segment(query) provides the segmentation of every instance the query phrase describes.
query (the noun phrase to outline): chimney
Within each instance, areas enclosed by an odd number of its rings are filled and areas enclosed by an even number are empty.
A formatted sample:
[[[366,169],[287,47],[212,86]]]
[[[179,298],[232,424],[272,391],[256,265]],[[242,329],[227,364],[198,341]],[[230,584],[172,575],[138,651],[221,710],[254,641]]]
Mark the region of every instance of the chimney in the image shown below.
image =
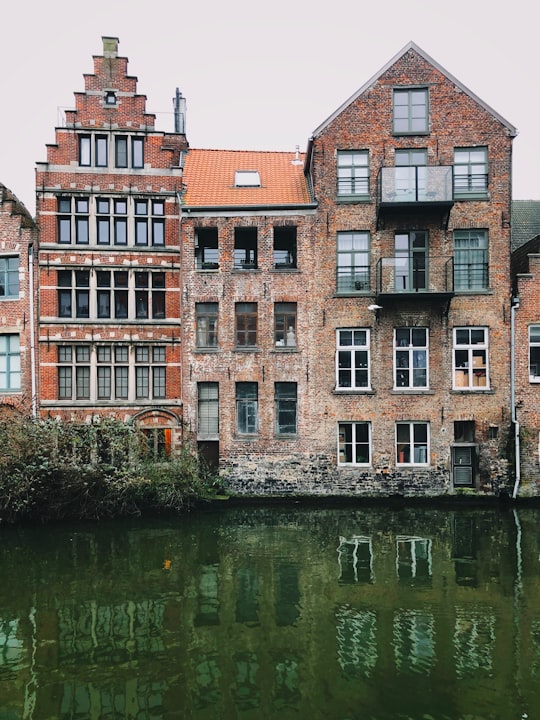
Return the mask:
[[[175,97],[173,100],[174,112],[174,129],[175,133],[185,134],[186,116],[186,102],[179,90],[177,87]]]
[[[109,58],[116,58],[118,53],[118,47],[119,39],[115,37],[109,37],[105,36],[102,37],[103,47],[103,53],[104,57]]]

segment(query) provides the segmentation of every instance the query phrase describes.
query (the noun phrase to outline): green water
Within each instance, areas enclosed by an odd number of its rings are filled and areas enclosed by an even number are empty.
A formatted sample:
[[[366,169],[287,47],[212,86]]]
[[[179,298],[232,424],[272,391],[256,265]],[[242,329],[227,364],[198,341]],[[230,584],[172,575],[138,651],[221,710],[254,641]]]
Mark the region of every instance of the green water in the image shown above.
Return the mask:
[[[437,509],[422,505],[402,508],[322,507],[236,507],[225,505],[176,518],[0,529],[0,720],[232,719],[311,720],[536,720],[540,715],[540,510],[531,508]]]

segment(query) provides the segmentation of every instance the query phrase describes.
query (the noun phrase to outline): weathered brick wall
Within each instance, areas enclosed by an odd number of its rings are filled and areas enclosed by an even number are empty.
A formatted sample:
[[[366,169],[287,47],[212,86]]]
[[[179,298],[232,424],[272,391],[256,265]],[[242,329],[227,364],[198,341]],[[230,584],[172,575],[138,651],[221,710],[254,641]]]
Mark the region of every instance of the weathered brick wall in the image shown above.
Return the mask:
[[[32,294],[30,283],[30,263],[32,263],[35,283],[36,279],[35,247],[37,242],[37,234],[34,222],[27,210],[5,186],[0,183],[0,258],[17,257],[19,268],[18,272],[19,288],[18,298],[0,298],[0,333],[18,335],[20,343],[21,381],[20,391],[0,391],[0,411],[7,406],[26,414],[32,413],[32,373],[31,350],[32,343],[31,308],[36,319],[37,317],[36,293]]]
[[[317,372],[317,392],[312,395],[312,416],[327,420],[313,425],[315,446],[337,463],[337,421],[369,420],[373,434],[373,468],[365,472],[374,479],[384,471],[395,475],[395,421],[418,420],[430,422],[431,466],[447,477],[440,487],[450,489],[450,449],[456,420],[474,420],[480,451],[480,470],[477,487],[490,491],[506,472],[506,446],[509,423],[510,287],[509,283],[511,134],[501,122],[412,49],[321,130],[314,140],[312,166],[315,196],[320,206],[314,249],[319,261],[317,271],[319,313],[312,370]],[[394,255],[394,233],[418,229],[429,232],[429,256],[434,266],[436,258],[453,256],[453,230],[471,228],[487,229],[489,240],[489,291],[455,296],[449,304],[428,298],[410,303],[402,299],[386,304],[376,318],[367,306],[374,303],[377,259]],[[395,149],[426,148],[429,165],[453,165],[455,147],[488,146],[489,176],[489,200],[455,201],[448,219],[432,210],[421,209],[414,214],[399,211],[378,221],[376,180],[381,167],[394,165]],[[490,390],[483,392],[452,391],[452,367],[453,327],[476,326],[488,327]],[[372,392],[349,394],[335,393],[335,337],[337,328],[358,327],[371,329]],[[429,392],[393,391],[393,328],[403,326],[429,327]],[[336,296],[336,236],[339,231],[369,231],[371,243],[372,292],[354,297]],[[395,136],[392,131],[392,93],[394,86],[429,86],[429,134]],[[336,198],[336,150],[369,150],[371,191],[368,202],[341,202]],[[337,474],[350,475],[349,469],[338,469]]]
[[[529,273],[518,276],[517,292],[519,297],[519,307],[515,312],[515,354],[516,416],[520,426],[520,436],[521,484],[519,490],[519,495],[534,496],[540,494],[540,459],[539,454],[540,432],[540,385],[529,381],[529,325],[540,325],[540,255],[529,255]]]

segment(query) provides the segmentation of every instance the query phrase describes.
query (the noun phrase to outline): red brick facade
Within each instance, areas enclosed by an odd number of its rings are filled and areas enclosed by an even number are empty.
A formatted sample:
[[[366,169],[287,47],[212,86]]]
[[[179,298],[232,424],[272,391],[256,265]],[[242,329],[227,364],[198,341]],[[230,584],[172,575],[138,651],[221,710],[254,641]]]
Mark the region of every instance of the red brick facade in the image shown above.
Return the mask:
[[[94,72],[84,76],[85,86],[37,170],[37,215],[39,227],[39,377],[41,414],[88,422],[95,416],[111,415],[159,429],[175,444],[182,424],[235,492],[429,496],[469,488],[495,494],[511,485],[506,453],[511,423],[510,197],[512,140],[516,130],[412,42],[315,130],[305,154],[190,150],[180,120],[174,134],[159,133],[114,38],[104,38],[104,54],[94,58]]]
[[[35,247],[37,236],[35,224],[25,207],[6,187],[0,184],[0,413],[16,411],[28,416],[37,410],[37,388],[33,380],[32,370],[35,363],[34,330],[36,316],[36,297],[34,289],[35,269]]]
[[[76,109],[67,111],[65,125],[56,129],[56,143],[47,147],[47,162],[37,164],[37,215],[40,231],[39,275],[40,279],[40,310],[39,327],[41,414],[89,423],[94,416],[113,416],[127,421],[135,419],[143,426],[160,432],[153,434],[157,446],[175,444],[181,436],[180,308],[178,203],[182,187],[181,157],[188,145],[183,133],[165,134],[154,129],[154,116],[146,112],[146,97],[137,93],[137,79],[127,74],[127,60],[117,55],[117,38],[103,38],[104,54],[94,58],[94,73],[85,75],[85,90],[75,94]]]
[[[513,257],[514,293],[513,318],[514,324],[514,393],[512,413],[517,424],[519,464],[516,462],[514,494],[522,496],[538,496],[540,489],[540,301],[540,237],[536,237],[515,252]]]

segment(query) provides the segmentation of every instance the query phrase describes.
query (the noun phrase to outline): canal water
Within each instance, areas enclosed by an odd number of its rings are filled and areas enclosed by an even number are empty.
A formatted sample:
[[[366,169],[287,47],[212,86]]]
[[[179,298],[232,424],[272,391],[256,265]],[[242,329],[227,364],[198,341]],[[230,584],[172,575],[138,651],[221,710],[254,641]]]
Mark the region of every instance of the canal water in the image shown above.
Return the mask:
[[[540,719],[540,509],[504,507],[441,509],[422,504],[402,507],[321,506],[231,506],[225,503],[176,518],[0,528],[0,720],[235,720],[526,720]]]

